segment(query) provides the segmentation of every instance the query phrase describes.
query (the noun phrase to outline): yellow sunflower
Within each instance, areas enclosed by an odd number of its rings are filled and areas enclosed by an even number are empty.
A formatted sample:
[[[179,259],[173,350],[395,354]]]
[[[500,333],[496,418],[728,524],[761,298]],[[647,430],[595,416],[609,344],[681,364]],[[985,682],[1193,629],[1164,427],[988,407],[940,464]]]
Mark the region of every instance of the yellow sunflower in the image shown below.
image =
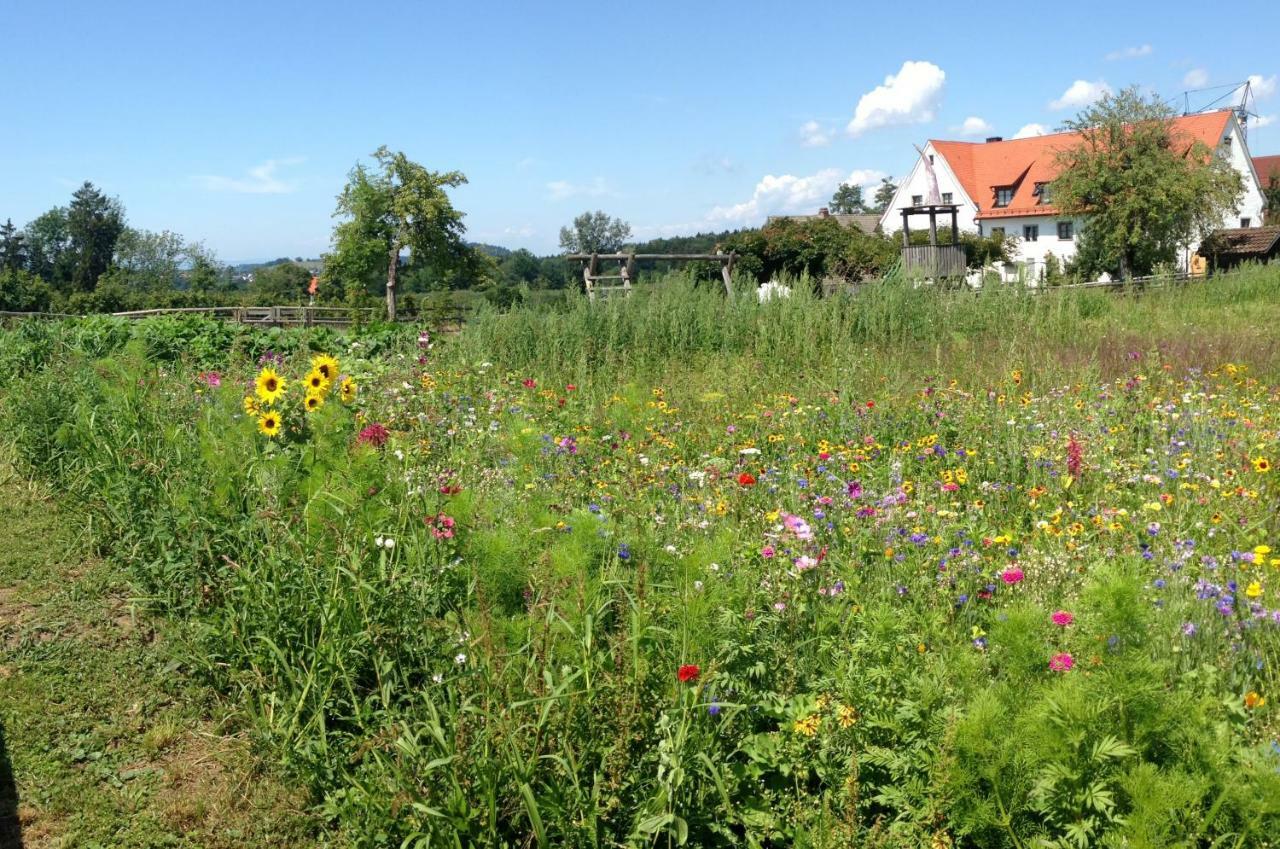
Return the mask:
[[[339,361],[334,357],[327,354],[320,354],[313,357],[311,361],[313,371],[318,372],[324,377],[327,382],[332,383],[336,381],[339,373]]]
[[[268,437],[274,437],[278,435],[281,429],[281,419],[279,414],[274,411],[266,411],[258,417],[258,428],[261,433]]]
[[[284,393],[286,384],[283,378],[270,367],[264,367],[257,377],[255,390],[258,398],[265,404],[274,404]]]
[[[1269,459],[1262,457],[1258,457],[1253,460],[1253,465],[1256,471],[1262,473],[1270,472],[1271,465]]]
[[[308,391],[304,399],[304,409],[308,412],[314,412],[324,405],[324,396],[318,392]]]
[[[255,416],[260,413],[258,402],[253,395],[246,395],[243,399],[243,409],[246,415]]]
[[[346,377],[341,381],[340,388],[340,398],[343,403],[350,403],[354,400],[358,390],[358,386],[351,377]]]
[[[327,393],[331,383],[318,369],[313,368],[305,377],[305,382],[308,393],[321,394]]]

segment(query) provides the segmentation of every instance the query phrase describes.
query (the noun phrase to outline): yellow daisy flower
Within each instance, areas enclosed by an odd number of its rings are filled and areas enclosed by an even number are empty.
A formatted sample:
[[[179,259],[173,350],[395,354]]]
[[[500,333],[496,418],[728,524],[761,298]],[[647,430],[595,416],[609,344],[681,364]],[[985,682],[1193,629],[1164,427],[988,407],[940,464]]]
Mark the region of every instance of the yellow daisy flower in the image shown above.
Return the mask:
[[[340,400],[344,403],[350,403],[354,400],[358,390],[358,386],[351,377],[346,377],[341,381],[340,388]]]
[[[320,392],[308,391],[304,399],[304,409],[309,413],[317,410],[324,405],[324,397]]]
[[[327,354],[320,354],[313,357],[311,361],[313,371],[321,374],[327,382],[332,383],[337,380],[339,372],[339,361],[334,357]]]
[[[332,382],[325,377],[323,373],[318,370],[313,368],[306,376],[304,380],[308,393],[315,393],[322,394],[327,392]]]

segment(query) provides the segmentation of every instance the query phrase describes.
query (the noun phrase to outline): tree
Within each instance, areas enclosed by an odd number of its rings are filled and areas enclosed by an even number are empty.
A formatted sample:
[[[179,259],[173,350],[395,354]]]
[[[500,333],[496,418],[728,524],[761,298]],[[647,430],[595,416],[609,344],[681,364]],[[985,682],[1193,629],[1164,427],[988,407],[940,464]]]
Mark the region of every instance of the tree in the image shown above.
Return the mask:
[[[255,269],[250,289],[258,301],[275,305],[284,305],[300,303],[303,299],[311,279],[311,271],[292,261],[285,261],[275,264]]]
[[[597,210],[596,212],[584,212],[573,220],[571,227],[562,227],[560,231],[560,248],[566,253],[617,253],[631,235],[630,225],[620,219],[610,218],[605,212]]]
[[[172,289],[177,280],[187,252],[185,240],[179,235],[170,231],[154,232],[127,227],[117,240],[114,264],[119,273],[120,282],[130,289],[152,292]]]
[[[106,196],[87,180],[74,194],[67,213],[67,224],[72,262],[71,281],[74,288],[81,291],[91,291],[96,285],[99,278],[112,264],[117,242],[125,229],[123,208],[118,200]]]
[[[868,209],[863,198],[863,191],[861,186],[848,184],[842,184],[836,190],[828,204],[829,210],[836,214],[848,214],[867,213]]]
[[[51,292],[48,286],[39,278],[22,269],[0,268],[0,310],[23,312],[37,312],[48,311],[51,301]]]
[[[891,177],[884,177],[874,196],[874,207],[873,211],[882,214],[887,210],[892,203],[898,189],[898,185],[893,182]]]
[[[466,178],[460,171],[432,172],[399,152],[393,153],[384,145],[372,154],[378,165],[373,170],[358,163],[349,174],[334,216],[347,218],[335,226],[332,239],[333,251],[326,261],[326,274],[352,288],[366,286],[379,267],[385,269],[388,319],[394,321],[396,313],[395,295],[402,250],[409,249],[415,262],[442,274],[471,268],[476,261],[474,253],[464,241],[463,213],[454,208],[445,189],[466,184]]]
[[[1146,98],[1134,87],[1106,96],[1065,123],[1063,129],[1079,133],[1080,143],[1058,153],[1059,174],[1050,187],[1052,201],[1063,215],[1086,217],[1075,267],[1085,275],[1107,270],[1123,279],[1150,273],[1158,264],[1175,262],[1179,249],[1220,226],[1227,212],[1235,208],[1244,188],[1241,178],[1224,157],[1218,156],[1203,143],[1180,136],[1172,123],[1175,113],[1155,95]]]
[[[25,268],[27,260],[27,255],[23,233],[14,226],[11,219],[7,219],[4,225],[0,226],[0,270],[16,271]]]
[[[60,288],[65,287],[70,281],[70,239],[66,207],[55,207],[28,223],[23,231],[27,250],[27,267],[35,275]]]

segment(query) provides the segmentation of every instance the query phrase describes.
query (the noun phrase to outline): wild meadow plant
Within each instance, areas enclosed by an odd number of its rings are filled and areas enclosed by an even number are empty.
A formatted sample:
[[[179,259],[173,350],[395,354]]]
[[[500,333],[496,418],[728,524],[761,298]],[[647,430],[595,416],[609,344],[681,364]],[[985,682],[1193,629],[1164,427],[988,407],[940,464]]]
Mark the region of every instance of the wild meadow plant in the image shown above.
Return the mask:
[[[1280,362],[1257,323],[1276,311],[1276,272],[1252,270],[1202,287],[1124,295],[1089,292],[936,292],[892,284],[824,300],[803,293],[767,305],[674,282],[624,301],[482,315],[457,337],[293,338],[273,351],[252,337],[225,341],[232,353],[186,361],[136,328],[102,346],[57,326],[0,335],[0,359],[26,369],[3,389],[4,427],[28,463],[78,503],[103,549],[129,563],[141,596],[189,625],[190,668],[244,706],[263,749],[314,790],[317,812],[358,846],[461,846],[1258,846],[1280,826],[1280,433]]]

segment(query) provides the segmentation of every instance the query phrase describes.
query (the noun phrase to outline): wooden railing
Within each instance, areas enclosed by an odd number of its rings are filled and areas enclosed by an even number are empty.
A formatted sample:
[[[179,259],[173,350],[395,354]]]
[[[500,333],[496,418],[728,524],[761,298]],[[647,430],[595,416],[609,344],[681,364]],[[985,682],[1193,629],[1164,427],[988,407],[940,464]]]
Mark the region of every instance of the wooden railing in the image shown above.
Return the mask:
[[[966,258],[963,248],[957,245],[911,245],[902,247],[902,270],[910,278],[951,278],[964,277],[966,273]]]

